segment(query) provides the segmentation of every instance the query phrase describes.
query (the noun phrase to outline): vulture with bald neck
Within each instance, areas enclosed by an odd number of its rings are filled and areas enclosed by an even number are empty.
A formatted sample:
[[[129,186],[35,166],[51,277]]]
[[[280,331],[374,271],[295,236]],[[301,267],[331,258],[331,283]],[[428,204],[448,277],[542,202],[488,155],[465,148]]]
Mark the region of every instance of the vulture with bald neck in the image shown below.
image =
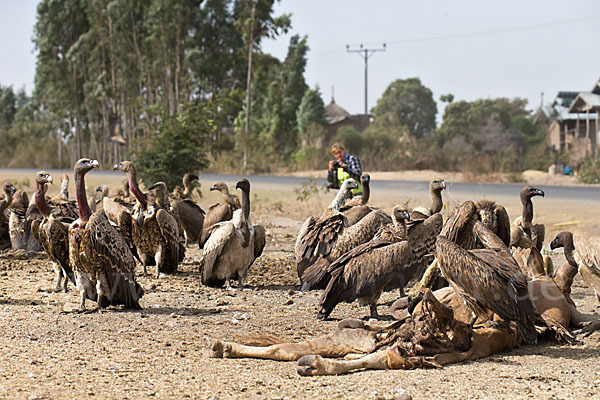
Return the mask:
[[[263,226],[252,224],[250,212],[250,182],[246,179],[242,179],[236,183],[236,189],[242,190],[242,208],[235,211],[232,219],[215,225],[212,233],[204,245],[200,265],[202,284],[210,286],[222,286],[224,282],[230,288],[230,279],[238,279],[238,289],[243,289],[243,281],[247,274],[248,270],[255,260],[261,255],[266,242],[266,234]]]
[[[360,195],[354,196],[347,200],[340,209],[346,218],[348,227],[352,226],[370,213],[373,209],[367,205],[370,195],[370,175],[366,174],[363,174],[360,179],[362,186],[362,192]]]
[[[135,280],[135,260],[125,240],[111,224],[103,211],[92,213],[87,200],[85,185],[85,175],[93,169],[99,167],[98,161],[83,158],[76,163],[74,169],[76,195],[80,217],[69,226],[69,263],[75,274],[76,284],[81,296],[80,311],[85,311],[85,298],[91,298],[97,302],[97,311],[110,305],[122,305],[128,308],[141,309],[139,301],[144,292],[140,286]]]
[[[558,234],[552,242],[550,246],[552,250],[563,247],[565,259],[571,268],[564,269],[565,274],[556,273],[555,280],[560,281],[559,286],[569,286],[575,275],[578,271],[586,284],[594,290],[597,299],[600,304],[600,237],[595,235],[585,234],[577,232],[574,234],[568,231],[565,231]]]
[[[234,212],[242,207],[238,196],[234,195],[230,193],[227,185],[223,182],[218,182],[210,187],[210,191],[219,191],[223,198],[223,202],[212,205],[206,213],[203,224],[202,244],[208,239],[212,226],[220,222],[231,220]]]
[[[160,206],[170,211],[177,221],[180,231],[183,231],[183,235],[186,245],[189,243],[196,243],[201,245],[200,241],[205,214],[201,207],[198,206],[192,199],[188,198],[181,199],[177,198],[169,198],[167,186],[164,182],[157,182],[148,189],[155,190],[157,201]]]
[[[536,247],[541,252],[545,235],[545,226],[542,224],[532,224],[534,214],[532,197],[536,196],[540,196],[544,197],[544,191],[531,185],[526,185],[520,192],[520,198],[523,208],[522,215],[516,218],[513,222],[511,227],[510,242],[510,247],[516,247],[525,248]]]
[[[442,233],[437,239],[435,253],[442,275],[450,284],[457,294],[471,310],[473,314],[472,324],[477,317],[486,318],[488,309],[498,315],[509,329],[509,322],[514,321],[523,335],[526,342],[531,344],[536,343],[537,335],[534,324],[535,318],[533,306],[529,296],[526,277],[502,240],[480,221],[476,221],[471,232],[485,245],[484,249],[467,250],[450,240]],[[454,225],[458,229],[462,228],[462,224],[468,225],[474,217],[475,205],[471,202],[465,202],[459,209],[457,220],[462,223]]]
[[[12,183],[7,182],[3,185],[3,189],[4,197],[0,201],[0,250],[7,249],[11,247],[11,240],[9,232],[9,221],[8,208],[12,201],[16,190]]]
[[[156,278],[161,272],[168,273],[176,272],[179,261],[183,258],[184,254],[180,254],[179,235],[179,228],[175,219],[169,212],[161,207],[157,202],[156,196],[152,193],[143,193],[138,186],[135,166],[129,161],[123,161],[114,165],[113,169],[121,171],[127,175],[130,191],[136,197],[137,202],[132,214],[132,239],[143,265],[143,272],[147,275],[147,266],[156,263]]]
[[[34,194],[35,203],[43,219],[33,225],[33,230],[38,241],[52,263],[56,276],[57,281],[55,291],[63,290],[66,292],[69,279],[75,287],[76,285],[75,276],[69,262],[69,248],[68,225],[60,220],[60,215],[53,211],[46,199],[45,192],[45,186],[52,183],[53,179],[51,175],[45,171],[39,171],[36,175],[36,188]]]
[[[426,266],[425,256],[433,251],[436,238],[442,228],[443,218],[439,213],[410,225],[405,224],[410,217],[405,207],[401,206],[396,206],[393,211],[394,225],[394,234],[390,235],[392,240],[384,240],[384,234],[370,241],[355,248],[341,256],[330,265],[328,271],[332,276],[321,298],[320,303],[319,319],[327,318],[337,304],[343,301],[350,302],[358,299],[360,304],[370,306],[370,317],[377,318],[377,302],[382,292],[404,287],[410,280],[420,275]]]
[[[428,209],[424,207],[415,207],[411,213],[411,220],[414,221],[420,219],[425,219],[434,214],[442,211],[443,205],[443,200],[441,194],[442,190],[446,189],[446,182],[442,179],[437,178],[430,181],[429,186],[429,192],[432,203],[431,207]]]
[[[338,239],[342,234],[347,225],[347,218],[339,211],[346,199],[352,196],[352,190],[358,187],[357,183],[352,179],[349,178],[344,181],[334,199],[318,219],[311,216],[306,219],[298,234],[295,245],[295,252],[298,275],[300,279],[302,287],[308,288],[302,279],[306,269],[316,262],[321,258],[327,257],[335,246]]]
[[[198,181],[200,176],[193,174],[189,173],[185,173],[182,179],[183,190],[180,186],[176,187],[171,195],[172,199],[191,199],[193,187],[192,186],[192,181]],[[202,195],[200,191],[200,198]]]

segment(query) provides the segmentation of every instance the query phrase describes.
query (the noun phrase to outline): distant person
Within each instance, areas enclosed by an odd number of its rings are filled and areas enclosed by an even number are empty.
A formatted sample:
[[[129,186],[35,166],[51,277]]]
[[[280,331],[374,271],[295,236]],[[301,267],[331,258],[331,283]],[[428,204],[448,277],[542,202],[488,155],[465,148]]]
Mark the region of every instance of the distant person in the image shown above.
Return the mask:
[[[570,166],[567,165],[564,169],[564,174],[567,175],[571,175],[572,170]]]
[[[353,178],[358,184],[358,188],[352,191],[355,195],[362,192],[362,187],[360,183],[360,178],[362,174],[362,169],[360,161],[355,155],[352,155],[347,152],[343,144],[336,142],[331,147],[331,153],[335,158],[335,160],[329,160],[328,176],[329,188],[340,188],[342,183],[349,178]]]

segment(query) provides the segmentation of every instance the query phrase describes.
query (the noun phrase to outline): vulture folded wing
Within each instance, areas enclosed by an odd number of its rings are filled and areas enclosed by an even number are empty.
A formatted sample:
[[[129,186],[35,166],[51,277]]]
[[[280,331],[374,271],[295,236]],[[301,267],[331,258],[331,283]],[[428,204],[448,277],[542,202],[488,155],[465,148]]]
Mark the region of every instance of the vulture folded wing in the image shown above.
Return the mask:
[[[599,277],[600,277],[600,236],[594,236],[580,233],[576,233],[573,239],[575,250],[574,255],[578,263],[584,263],[592,273]]]
[[[43,234],[42,231],[47,232],[47,237],[43,241],[47,243],[48,249],[43,243],[42,246],[48,255],[52,254],[51,259],[62,267],[70,281],[76,286],[76,283],[74,273],[69,263],[68,232],[68,225],[53,219],[48,221],[46,228],[40,231],[40,238]]]
[[[176,271],[180,259],[179,232],[177,223],[174,217],[167,210],[159,209],[156,213],[156,219],[160,233],[165,244],[165,248],[163,248],[161,257],[166,261],[163,264],[165,272],[171,272]]]
[[[498,226],[498,230],[497,235],[505,244],[508,247],[510,243],[510,222],[508,214],[505,208],[501,205],[497,205],[495,211]]]
[[[208,285],[213,281],[213,271],[217,259],[221,254],[226,245],[236,236],[236,230],[234,224],[229,222],[225,222],[214,226],[217,228],[211,233],[209,238],[204,245],[201,263],[201,278],[203,284]]]
[[[474,224],[473,231],[477,237],[483,244],[485,248],[492,249],[507,249],[505,242],[498,236],[488,228],[482,223],[482,222],[478,221]]]
[[[261,255],[266,244],[266,232],[264,226],[260,225],[256,225],[253,227],[254,231],[254,259],[256,260]]]

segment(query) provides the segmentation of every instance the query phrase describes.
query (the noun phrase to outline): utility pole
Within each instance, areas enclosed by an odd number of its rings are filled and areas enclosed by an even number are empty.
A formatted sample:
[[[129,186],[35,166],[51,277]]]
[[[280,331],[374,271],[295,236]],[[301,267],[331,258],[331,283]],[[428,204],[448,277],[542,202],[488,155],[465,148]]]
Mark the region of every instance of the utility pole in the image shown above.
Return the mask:
[[[363,58],[365,66],[364,73],[365,77],[364,84],[365,97],[364,101],[365,105],[364,113],[368,115],[368,102],[367,98],[368,92],[368,59],[376,52],[385,51],[386,46],[384,42],[382,48],[369,49],[362,45],[361,43],[357,49],[351,49],[349,45],[346,45],[347,52],[351,53],[353,52],[359,54],[360,57]]]

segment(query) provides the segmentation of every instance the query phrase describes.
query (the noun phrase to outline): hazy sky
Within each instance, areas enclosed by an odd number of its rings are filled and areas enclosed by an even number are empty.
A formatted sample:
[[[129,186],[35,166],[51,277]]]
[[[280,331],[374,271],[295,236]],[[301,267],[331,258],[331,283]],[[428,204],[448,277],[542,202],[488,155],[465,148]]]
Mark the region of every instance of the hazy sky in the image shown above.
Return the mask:
[[[497,1],[475,0],[424,0],[419,2],[395,0],[283,0],[276,6],[276,14],[292,13],[293,28],[290,34],[263,43],[263,50],[284,59],[291,34],[307,35],[310,48],[305,76],[309,86],[319,85],[325,103],[330,102],[333,86],[337,103],[352,113],[364,112],[364,62],[357,54],[345,52],[347,44],[354,48],[362,43],[369,48],[379,48],[386,42],[386,51],[375,53],[369,60],[369,109],[374,105],[389,83],[398,78],[419,77],[423,83],[433,91],[436,101],[441,94],[452,93],[456,99],[474,100],[480,98],[523,97],[528,99],[530,108],[538,107],[542,90],[548,103],[559,90],[589,90],[600,77],[600,50],[597,45],[600,34],[600,1],[594,0],[509,0]],[[35,68],[35,57],[31,40],[35,18],[37,0],[0,0],[0,84],[32,91]]]

